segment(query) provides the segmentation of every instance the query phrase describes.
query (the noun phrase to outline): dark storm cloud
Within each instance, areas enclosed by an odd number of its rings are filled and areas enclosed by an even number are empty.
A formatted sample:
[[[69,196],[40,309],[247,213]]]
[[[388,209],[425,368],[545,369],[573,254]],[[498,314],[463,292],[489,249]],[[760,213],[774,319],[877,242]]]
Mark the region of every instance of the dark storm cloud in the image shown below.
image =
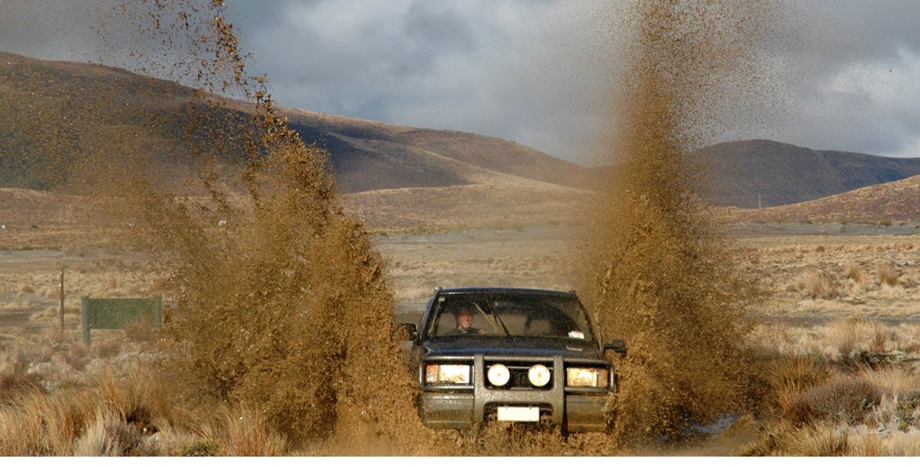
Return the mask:
[[[769,95],[758,102],[764,111],[753,112],[739,123],[738,130],[727,135],[727,139],[738,137],[764,137],[821,149],[838,149],[896,156],[920,156],[920,67],[920,29],[915,25],[920,13],[920,2],[908,1],[868,2],[847,0],[841,1],[786,2],[781,21],[775,27],[775,36],[764,45],[765,63],[771,64],[770,73],[774,76]]]
[[[616,73],[617,51],[610,43],[612,10],[606,0],[440,0],[288,0],[260,2],[230,0],[227,7],[245,49],[253,54],[252,72],[269,74],[273,95],[282,104],[316,111],[414,126],[469,131],[513,140],[565,158],[588,162],[591,154],[600,151],[600,136],[610,124],[610,96],[619,84],[630,78]],[[772,35],[758,51],[770,85],[744,103],[725,102],[732,111],[731,125],[716,139],[769,138],[815,148],[848,150],[891,155],[920,155],[920,1],[902,0],[881,2],[815,0],[807,2],[786,0]],[[105,44],[91,29],[100,19],[97,12],[118,4],[113,0],[76,2],[0,0],[0,49],[44,58],[100,61],[115,65],[132,66],[129,55]]]
[[[565,158],[588,161],[608,123],[609,109],[604,108],[617,81],[629,77],[607,75],[617,52],[600,57],[594,50],[611,13],[604,2],[450,1],[431,2],[413,1],[363,2],[347,1],[285,2],[282,22],[267,23],[268,30],[252,29],[254,52],[273,80],[277,95],[287,104],[321,111],[417,126],[471,131],[515,140]],[[897,155],[920,155],[920,94],[920,27],[920,1],[895,1],[874,3],[850,0],[785,3],[773,39],[763,46],[772,81],[722,135],[722,139],[769,138],[811,147]]]
[[[447,52],[473,49],[477,44],[470,25],[466,19],[451,5],[446,3],[426,2],[412,2],[407,11],[403,29],[407,37],[427,47],[432,53]]]
[[[583,141],[593,140],[594,97],[582,91],[601,84],[599,79],[589,79],[577,48],[571,45],[571,37],[588,36],[576,30],[564,30],[582,18],[579,3],[533,2],[520,0],[484,1],[414,1],[362,2],[342,1],[287,2],[281,8],[280,21],[264,29],[250,28],[246,32],[259,69],[269,74],[275,96],[287,105],[319,111],[415,126],[471,131],[515,140],[568,158],[577,157],[585,145]],[[572,77],[572,69],[578,69],[582,75]],[[250,24],[238,16],[243,28]]]

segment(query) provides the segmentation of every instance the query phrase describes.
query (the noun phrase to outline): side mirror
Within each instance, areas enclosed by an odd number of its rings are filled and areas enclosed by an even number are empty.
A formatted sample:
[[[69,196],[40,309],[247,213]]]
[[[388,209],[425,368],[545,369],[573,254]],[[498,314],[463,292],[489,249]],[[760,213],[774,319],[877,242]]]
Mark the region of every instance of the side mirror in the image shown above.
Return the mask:
[[[608,350],[624,355],[627,353],[626,344],[622,339],[615,339],[610,343],[604,344],[603,349],[605,355]]]
[[[415,341],[418,337],[418,333],[416,325],[413,323],[400,323],[397,328],[397,338],[401,341]]]

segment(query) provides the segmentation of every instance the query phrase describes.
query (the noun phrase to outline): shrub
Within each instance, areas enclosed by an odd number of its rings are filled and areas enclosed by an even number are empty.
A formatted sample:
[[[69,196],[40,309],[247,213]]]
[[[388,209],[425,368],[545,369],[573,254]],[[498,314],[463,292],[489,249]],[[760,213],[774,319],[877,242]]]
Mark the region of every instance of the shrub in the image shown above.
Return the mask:
[[[183,446],[176,454],[177,456],[184,457],[198,457],[217,456],[222,454],[222,449],[220,443],[212,440],[196,440],[187,445]]]
[[[906,432],[911,427],[920,427],[920,398],[920,392],[915,391],[898,397],[896,406],[899,423],[898,424],[899,430]]]
[[[867,413],[880,403],[881,395],[877,388],[864,379],[837,376],[825,383],[814,387],[804,392],[792,403],[787,413],[789,420],[798,425],[802,425],[815,421],[823,420],[849,424],[859,424]]]

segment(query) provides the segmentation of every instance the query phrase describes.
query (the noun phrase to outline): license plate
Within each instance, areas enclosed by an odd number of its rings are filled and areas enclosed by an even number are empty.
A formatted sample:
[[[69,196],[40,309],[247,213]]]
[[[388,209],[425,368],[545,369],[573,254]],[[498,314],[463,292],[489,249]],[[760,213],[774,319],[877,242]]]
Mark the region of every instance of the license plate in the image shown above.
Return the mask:
[[[514,407],[500,406],[498,409],[497,416],[499,421],[535,422],[539,421],[539,407]]]

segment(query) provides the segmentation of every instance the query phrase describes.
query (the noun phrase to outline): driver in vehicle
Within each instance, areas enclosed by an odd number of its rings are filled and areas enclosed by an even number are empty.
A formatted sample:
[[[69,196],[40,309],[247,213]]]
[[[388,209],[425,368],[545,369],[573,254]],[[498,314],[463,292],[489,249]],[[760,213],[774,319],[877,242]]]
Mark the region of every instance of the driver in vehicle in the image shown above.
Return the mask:
[[[467,304],[460,304],[454,311],[455,318],[457,327],[453,334],[458,335],[469,335],[473,334],[482,335],[487,332],[483,329],[473,327],[473,321],[474,313],[471,305]]]

